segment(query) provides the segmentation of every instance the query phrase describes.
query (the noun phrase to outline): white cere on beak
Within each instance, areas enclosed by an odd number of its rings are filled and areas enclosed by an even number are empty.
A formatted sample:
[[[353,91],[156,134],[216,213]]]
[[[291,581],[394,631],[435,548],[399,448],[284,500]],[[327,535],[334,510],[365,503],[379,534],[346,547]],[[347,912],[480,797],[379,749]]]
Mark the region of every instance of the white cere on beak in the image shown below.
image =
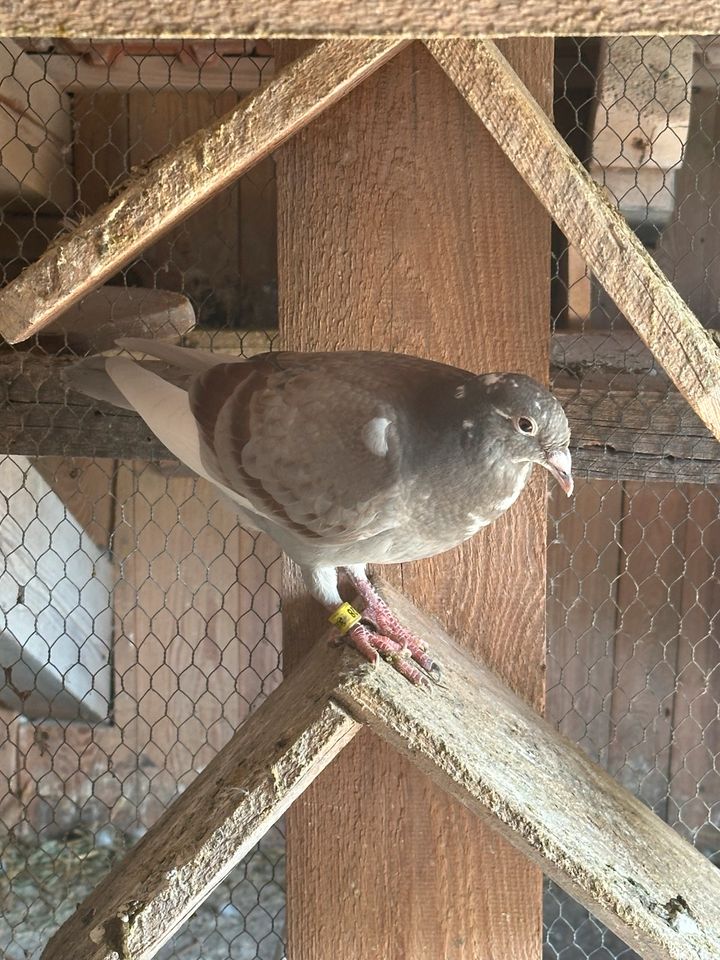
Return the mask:
[[[377,417],[366,423],[362,431],[362,440],[367,449],[376,456],[381,457],[385,457],[388,452],[387,431],[391,423],[389,419],[382,417]]]
[[[487,375],[483,375],[481,379],[486,386],[491,386],[501,381],[504,378],[500,375],[496,374],[489,374]]]

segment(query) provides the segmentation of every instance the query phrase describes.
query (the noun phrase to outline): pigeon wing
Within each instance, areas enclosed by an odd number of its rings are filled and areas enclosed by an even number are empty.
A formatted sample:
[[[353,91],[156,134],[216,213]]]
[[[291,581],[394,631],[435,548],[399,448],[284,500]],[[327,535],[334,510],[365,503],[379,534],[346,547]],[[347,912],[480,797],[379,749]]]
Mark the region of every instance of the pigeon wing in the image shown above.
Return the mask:
[[[258,512],[307,539],[343,543],[371,537],[403,523],[407,493],[402,481],[403,453],[403,412],[383,388],[388,373],[375,363],[369,368],[358,354],[265,354],[243,364],[220,364],[198,375],[190,388],[189,403],[199,427],[206,468],[251,503]]]

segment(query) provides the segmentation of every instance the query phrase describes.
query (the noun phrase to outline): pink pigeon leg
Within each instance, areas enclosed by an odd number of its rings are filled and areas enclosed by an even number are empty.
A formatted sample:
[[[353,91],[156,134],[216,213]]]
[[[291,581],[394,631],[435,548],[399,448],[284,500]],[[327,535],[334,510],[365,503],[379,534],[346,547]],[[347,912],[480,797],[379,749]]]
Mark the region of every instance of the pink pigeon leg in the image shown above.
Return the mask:
[[[378,656],[389,661],[393,668],[409,681],[416,685],[423,682],[423,677],[419,670],[412,664],[408,651],[399,643],[374,631],[362,623],[358,623],[348,631],[347,636],[358,651],[371,662],[376,663]]]
[[[426,644],[411,631],[402,625],[398,619],[365,576],[361,576],[353,569],[348,569],[348,575],[364,602],[363,618],[372,622],[381,634],[399,644],[422,669],[435,678],[439,678],[439,667],[428,654]]]

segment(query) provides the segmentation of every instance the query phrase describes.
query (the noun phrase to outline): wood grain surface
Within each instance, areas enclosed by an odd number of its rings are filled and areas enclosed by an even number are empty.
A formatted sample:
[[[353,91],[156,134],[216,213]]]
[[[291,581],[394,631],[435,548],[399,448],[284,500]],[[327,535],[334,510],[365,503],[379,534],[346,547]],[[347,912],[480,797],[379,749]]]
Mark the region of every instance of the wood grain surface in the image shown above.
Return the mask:
[[[518,175],[421,44],[415,44],[287,145],[278,155],[279,263],[282,343],[292,349],[374,348],[406,351],[482,370],[519,368],[547,379],[549,340],[549,220]],[[329,956],[464,960],[497,956],[540,957],[541,944],[540,875],[371,736],[363,734],[292,810],[288,819],[288,951],[292,960],[326,960]],[[535,706],[541,707],[544,680],[545,480],[538,476],[510,514],[459,550],[392,574],[411,596],[437,615]],[[514,42],[505,48],[542,103],[550,107],[552,46],[544,42]],[[318,610],[296,599],[303,591],[295,586],[287,593],[286,635],[309,637],[318,631]],[[286,665],[299,657],[298,645],[284,647]],[[277,55],[288,59],[295,50],[279,48]]]
[[[546,0],[461,0],[430,5],[422,0],[276,0],[261,7],[247,0],[221,6],[208,0],[199,0],[190,6],[177,0],[152,0],[140,6],[132,0],[99,0],[77,0],[70,9],[62,0],[17,0],[1,12],[0,29],[4,36],[60,36],[118,38],[183,37],[304,37],[396,35],[409,36],[486,36],[490,37],[563,35],[636,34],[714,34],[718,27],[717,6],[710,0],[689,4],[676,0],[648,0],[643,4],[606,1],[590,4],[580,0],[563,0],[551,3]]]

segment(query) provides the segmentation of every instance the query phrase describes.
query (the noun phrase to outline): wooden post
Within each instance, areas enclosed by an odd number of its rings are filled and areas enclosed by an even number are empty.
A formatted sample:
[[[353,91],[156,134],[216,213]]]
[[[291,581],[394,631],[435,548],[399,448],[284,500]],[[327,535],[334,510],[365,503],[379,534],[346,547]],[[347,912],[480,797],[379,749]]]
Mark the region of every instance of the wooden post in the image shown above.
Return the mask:
[[[548,375],[550,226],[548,216],[421,44],[414,44],[291,141],[279,154],[279,270],[282,340],[287,349],[379,348],[425,355],[480,371],[521,369],[544,380]],[[490,833],[365,731],[288,813],[288,956],[294,960],[365,960],[369,957],[466,959],[541,956],[541,876],[495,835]],[[435,613],[537,708],[542,705],[544,672],[545,481],[537,475],[525,495],[507,516],[459,550],[391,573],[422,606]],[[548,110],[551,100],[552,42],[514,41],[502,47]],[[286,604],[286,636],[312,636],[313,630],[302,604]],[[298,646],[288,646],[285,663],[298,659]],[[277,52],[286,63],[293,50]]]

